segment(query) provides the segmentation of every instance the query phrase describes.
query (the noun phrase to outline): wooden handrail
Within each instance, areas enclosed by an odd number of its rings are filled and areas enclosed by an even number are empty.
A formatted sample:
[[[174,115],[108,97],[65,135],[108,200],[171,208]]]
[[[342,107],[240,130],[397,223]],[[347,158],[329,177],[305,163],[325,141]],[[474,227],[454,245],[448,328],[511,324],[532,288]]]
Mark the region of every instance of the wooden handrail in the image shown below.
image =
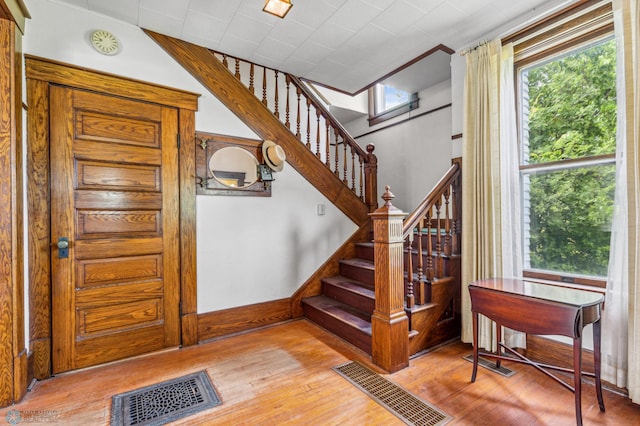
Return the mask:
[[[296,76],[218,52],[211,51],[234,76],[254,95],[260,99],[262,104],[295,135],[298,140],[333,172],[348,189],[358,196],[366,205],[370,213],[377,208],[377,159],[374,153],[374,146],[370,145],[363,149],[318,98],[316,94]],[[261,94],[256,93],[255,74],[261,75]],[[247,78],[241,73],[243,67],[249,74],[247,83],[242,81]],[[284,77],[284,85],[278,86],[279,75]],[[279,112],[280,104],[284,104],[284,115]],[[268,89],[271,81],[273,85]],[[273,98],[271,103],[269,97]],[[285,100],[281,101],[282,96]]]
[[[435,280],[456,275],[451,269],[451,256],[460,254],[459,247],[461,214],[460,203],[461,166],[459,161],[454,161],[451,167],[426,196],[418,206],[403,222],[402,237],[405,241],[407,261],[407,270],[405,288],[405,301],[407,308],[412,309],[416,305],[429,303],[431,296],[431,285]],[[412,262],[415,255],[416,261]]]
[[[264,91],[262,87],[257,87],[256,83],[259,77],[249,72],[250,64],[244,64],[233,69],[241,68],[238,76],[225,65],[223,60],[219,58],[209,49],[151,31],[144,31],[208,90],[218,98],[226,107],[243,121],[260,139],[277,141],[286,152],[288,164],[302,175],[320,192],[355,223],[361,225],[368,220],[369,207],[364,201],[362,187],[359,195],[352,188],[356,185],[346,186],[341,176],[339,177],[314,155],[291,131],[275,114],[271,109],[265,107],[256,93]],[[255,92],[250,91],[240,78],[243,67],[252,78]],[[358,176],[364,181],[364,171]],[[276,85],[269,85],[270,90]]]
[[[311,91],[308,88],[298,77],[289,74],[290,79],[296,87],[300,88],[306,97],[311,100],[312,103],[317,110],[321,111],[323,117],[328,120],[331,124],[340,134],[348,145],[353,146],[358,153],[358,155],[365,159],[365,163],[368,162],[368,155],[357,143],[342,125],[337,121],[326,107],[322,103],[318,101],[316,95]]]
[[[432,208],[445,192],[453,183],[460,173],[460,166],[458,163],[454,163],[446,173],[436,184],[411,214],[406,217],[403,223],[403,237],[407,237],[410,232],[417,226],[420,221],[424,217],[428,210]]]

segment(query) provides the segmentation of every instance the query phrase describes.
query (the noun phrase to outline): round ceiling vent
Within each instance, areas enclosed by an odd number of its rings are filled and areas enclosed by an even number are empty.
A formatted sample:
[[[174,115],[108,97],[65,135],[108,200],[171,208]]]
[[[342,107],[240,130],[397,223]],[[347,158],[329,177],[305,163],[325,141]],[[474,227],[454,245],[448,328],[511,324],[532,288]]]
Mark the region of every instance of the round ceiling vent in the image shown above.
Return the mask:
[[[90,41],[93,47],[100,53],[106,55],[114,55],[118,53],[120,49],[120,45],[116,37],[111,33],[107,31],[103,30],[94,30],[90,35]]]

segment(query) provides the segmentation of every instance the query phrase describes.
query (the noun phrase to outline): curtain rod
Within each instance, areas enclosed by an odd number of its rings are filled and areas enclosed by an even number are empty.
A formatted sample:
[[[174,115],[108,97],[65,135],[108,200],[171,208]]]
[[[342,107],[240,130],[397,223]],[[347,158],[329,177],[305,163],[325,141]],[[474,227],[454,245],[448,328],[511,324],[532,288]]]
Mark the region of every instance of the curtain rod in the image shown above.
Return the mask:
[[[460,55],[463,56],[465,56],[475,50],[482,45],[487,43],[490,41],[486,40],[482,40],[476,43],[476,44],[464,49],[465,50],[460,51]]]

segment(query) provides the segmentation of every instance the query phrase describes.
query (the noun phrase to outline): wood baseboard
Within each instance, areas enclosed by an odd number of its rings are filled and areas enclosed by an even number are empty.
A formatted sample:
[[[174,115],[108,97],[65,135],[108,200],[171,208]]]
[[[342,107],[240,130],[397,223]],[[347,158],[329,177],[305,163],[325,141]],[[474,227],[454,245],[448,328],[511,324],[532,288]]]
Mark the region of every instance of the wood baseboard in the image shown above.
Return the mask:
[[[547,338],[534,335],[527,335],[527,347],[524,355],[533,360],[566,368],[573,368],[573,348],[571,345]],[[593,351],[585,349],[582,350],[582,367],[583,371],[594,372]]]
[[[200,342],[257,328],[291,319],[292,318],[291,307],[291,300],[287,298],[278,300],[233,308],[200,314],[198,314],[198,342]]]
[[[291,310],[293,317],[298,318],[304,316],[301,300],[304,298],[322,294],[322,278],[330,277],[339,273],[340,267],[339,261],[343,259],[354,257],[356,252],[355,243],[366,241],[371,232],[371,222],[369,221],[362,226],[357,230],[337,249],[291,297]]]
[[[532,335],[527,335],[527,348],[523,350],[518,348],[518,352],[535,361],[567,368],[573,368],[573,349],[571,345],[540,336]],[[582,370],[588,372],[594,372],[594,364],[593,351],[585,349],[582,350]],[[602,380],[602,386],[614,392],[624,395],[628,395],[628,389],[620,388],[608,382]]]
[[[28,358],[26,348],[19,355],[14,357],[13,364],[14,372],[13,370],[14,376],[13,397],[15,402],[19,401],[23,398],[27,391],[27,387],[29,382],[28,373]]]

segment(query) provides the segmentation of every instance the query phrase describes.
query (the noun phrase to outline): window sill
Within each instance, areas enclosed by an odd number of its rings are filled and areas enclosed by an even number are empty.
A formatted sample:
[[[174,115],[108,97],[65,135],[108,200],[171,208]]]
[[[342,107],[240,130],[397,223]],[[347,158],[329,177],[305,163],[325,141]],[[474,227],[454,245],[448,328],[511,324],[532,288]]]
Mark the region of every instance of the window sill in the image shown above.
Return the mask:
[[[563,276],[539,271],[525,270],[523,273],[523,278],[529,281],[537,282],[545,284],[568,288],[597,292],[602,294],[606,293],[606,280],[588,277],[570,276]]]
[[[419,107],[419,100],[416,95],[416,97],[411,99],[411,101],[405,104],[399,106],[393,109],[380,113],[376,115],[371,115],[368,120],[369,122],[369,126],[372,126],[407,113],[416,109]]]

